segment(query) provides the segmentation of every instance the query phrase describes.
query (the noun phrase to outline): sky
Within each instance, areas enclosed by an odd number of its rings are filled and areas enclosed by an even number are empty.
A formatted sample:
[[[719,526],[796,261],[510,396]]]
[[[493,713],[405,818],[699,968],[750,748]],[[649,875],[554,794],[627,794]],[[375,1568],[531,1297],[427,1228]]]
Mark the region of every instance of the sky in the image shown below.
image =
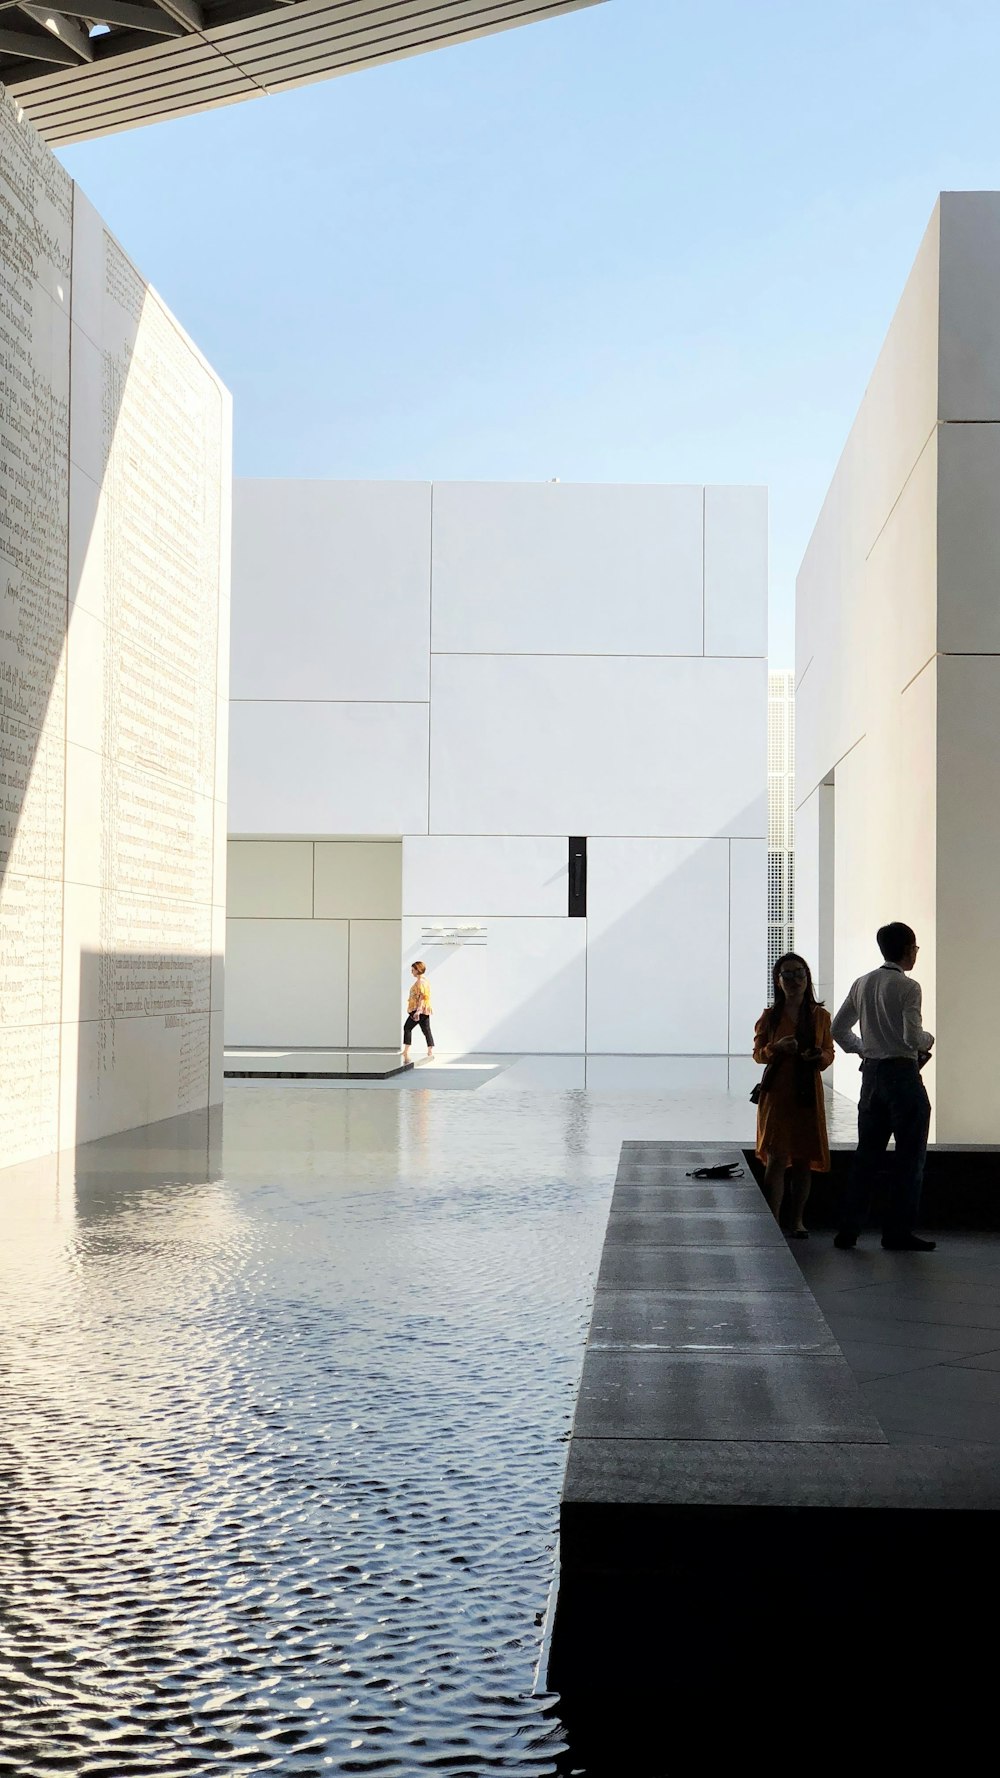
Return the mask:
[[[234,393],[236,474],[303,477],[767,483],[771,510],[771,664],[793,664],[795,573],[939,190],[1000,187],[1000,8],[986,0],[609,0],[593,8],[403,62],[63,150],[60,158]]]

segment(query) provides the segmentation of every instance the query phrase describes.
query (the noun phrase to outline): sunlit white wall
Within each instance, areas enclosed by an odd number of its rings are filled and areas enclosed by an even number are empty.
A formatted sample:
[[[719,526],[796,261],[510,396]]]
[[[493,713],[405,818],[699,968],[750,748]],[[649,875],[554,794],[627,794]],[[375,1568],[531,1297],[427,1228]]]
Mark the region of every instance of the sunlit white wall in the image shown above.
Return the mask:
[[[0,96],[0,194],[3,216],[3,347],[0,357],[0,1009],[0,1166],[205,1106],[222,1094],[222,955],[224,942],[231,414],[229,394],[78,189],[9,100]]]
[[[935,209],[802,564],[797,593],[797,928],[799,948],[820,959],[830,997],[839,1003],[854,977],[879,962],[874,933],[886,921],[903,918],[917,930],[926,1020],[938,1040],[928,1077],[939,1140],[994,1141],[1000,1138],[1000,1104],[994,1090],[988,1008],[1000,985],[992,933],[1000,846],[1000,510],[996,496],[1000,466],[1000,342],[994,322],[1000,297],[1000,195],[946,192]],[[857,1064],[840,1060],[836,1084],[857,1097]]]
[[[415,956],[429,963],[441,1048],[722,1054],[747,1048],[760,1007],[766,945],[766,696],[767,503],[764,489],[546,484],[358,484],[249,481],[236,483],[230,828],[233,839],[402,836],[402,992]],[[568,917],[568,838],[589,840],[587,918]],[[435,943],[430,928],[483,926],[474,943]]]

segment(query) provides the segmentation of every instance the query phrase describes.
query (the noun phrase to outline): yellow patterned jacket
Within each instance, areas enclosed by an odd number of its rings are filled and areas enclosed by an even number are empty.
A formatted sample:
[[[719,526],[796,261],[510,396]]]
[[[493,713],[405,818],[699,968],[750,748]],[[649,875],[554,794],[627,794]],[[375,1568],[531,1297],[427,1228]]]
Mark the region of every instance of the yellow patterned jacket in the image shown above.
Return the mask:
[[[407,1008],[408,1013],[418,1018],[425,1015],[430,1016],[433,1011],[429,984],[426,975],[413,981],[408,997]]]

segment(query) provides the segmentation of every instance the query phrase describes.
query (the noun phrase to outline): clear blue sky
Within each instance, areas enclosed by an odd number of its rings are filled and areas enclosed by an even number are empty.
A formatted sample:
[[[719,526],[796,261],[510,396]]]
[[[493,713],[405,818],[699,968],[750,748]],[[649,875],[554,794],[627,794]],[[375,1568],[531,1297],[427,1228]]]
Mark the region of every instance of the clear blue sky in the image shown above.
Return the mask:
[[[1000,187],[1000,9],[990,0],[611,0],[603,6],[398,64],[82,146],[61,157],[235,393],[237,473],[282,476],[764,482],[771,488],[772,663],[791,664],[794,577],[811,527],[939,189]]]

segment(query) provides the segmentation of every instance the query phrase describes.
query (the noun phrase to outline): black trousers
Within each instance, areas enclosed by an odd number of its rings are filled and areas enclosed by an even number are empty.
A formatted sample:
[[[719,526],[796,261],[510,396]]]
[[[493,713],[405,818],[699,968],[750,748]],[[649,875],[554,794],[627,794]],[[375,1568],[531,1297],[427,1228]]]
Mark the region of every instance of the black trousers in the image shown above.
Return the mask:
[[[429,1015],[425,1014],[419,1016],[410,1014],[406,1018],[403,1031],[403,1045],[408,1046],[411,1042],[414,1026],[419,1023],[423,1035],[428,1049],[434,1048],[434,1042]]]
[[[883,1232],[892,1239],[911,1232],[917,1218],[926,1156],[931,1105],[916,1062],[903,1058],[863,1063],[858,1119],[858,1145],[852,1176],[841,1201],[840,1228],[846,1232],[859,1233],[867,1220],[876,1176],[892,1135],[896,1145]]]

